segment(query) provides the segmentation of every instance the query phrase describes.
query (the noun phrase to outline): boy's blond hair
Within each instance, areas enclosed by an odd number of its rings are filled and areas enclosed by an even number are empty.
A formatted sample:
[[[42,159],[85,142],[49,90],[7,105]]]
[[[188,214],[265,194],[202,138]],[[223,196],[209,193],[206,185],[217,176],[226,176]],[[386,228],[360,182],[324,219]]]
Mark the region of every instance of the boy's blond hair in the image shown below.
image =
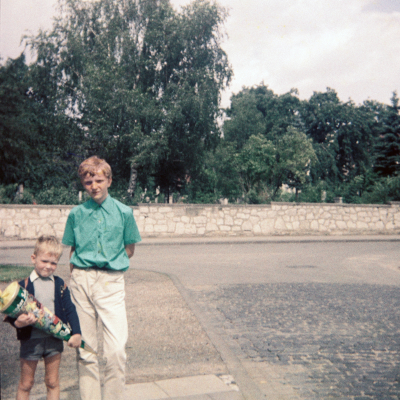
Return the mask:
[[[110,165],[104,160],[99,158],[96,156],[92,156],[81,163],[78,170],[78,173],[81,180],[85,178],[88,175],[93,176],[100,171],[103,172],[104,176],[109,179],[112,178],[112,173]]]
[[[63,247],[59,240],[54,236],[48,235],[41,235],[37,240],[35,244],[34,253],[37,256],[40,252],[44,252],[49,253],[56,256],[59,259],[61,256],[63,251]]]

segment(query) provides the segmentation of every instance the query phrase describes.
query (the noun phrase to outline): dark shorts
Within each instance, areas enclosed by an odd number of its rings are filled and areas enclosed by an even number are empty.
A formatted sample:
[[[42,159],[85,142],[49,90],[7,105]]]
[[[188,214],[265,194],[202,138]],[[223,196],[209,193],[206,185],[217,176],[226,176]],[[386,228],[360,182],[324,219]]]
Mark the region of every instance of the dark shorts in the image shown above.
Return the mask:
[[[21,341],[20,358],[33,361],[39,360],[43,357],[44,358],[50,357],[63,352],[63,340],[52,337],[45,337],[47,338],[30,339]]]

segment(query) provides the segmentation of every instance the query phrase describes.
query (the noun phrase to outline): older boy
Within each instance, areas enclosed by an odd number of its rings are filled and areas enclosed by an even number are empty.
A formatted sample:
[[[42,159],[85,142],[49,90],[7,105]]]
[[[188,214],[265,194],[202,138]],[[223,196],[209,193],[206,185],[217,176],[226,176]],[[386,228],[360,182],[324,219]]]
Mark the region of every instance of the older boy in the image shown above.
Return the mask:
[[[81,343],[81,338],[79,321],[74,305],[71,301],[69,291],[65,286],[62,279],[53,275],[55,271],[63,249],[61,244],[55,236],[41,236],[37,241],[31,259],[35,267],[28,279],[20,281],[19,284],[23,287],[52,312],[64,322],[70,324],[72,335],[68,342],[68,346],[78,348]],[[63,347],[63,341],[52,336],[30,325],[36,322],[36,318],[32,313],[20,315],[17,319],[6,317],[7,321],[17,328],[17,337],[21,342],[20,356],[21,362],[21,375],[17,393],[17,400],[27,400],[34,382],[35,372],[39,359],[44,358],[45,370],[45,382],[47,389],[47,400],[58,400],[60,396],[59,369]]]
[[[135,245],[141,238],[131,209],[109,196],[108,191],[112,181],[111,168],[104,160],[94,156],[82,162],[78,171],[83,186],[92,199],[72,209],[68,218],[62,242],[71,247],[70,259],[71,273],[71,293],[80,319],[82,332],[86,342],[96,351],[98,350],[97,335],[97,317],[102,323],[104,356],[106,360],[104,380],[104,399],[112,400],[124,399],[126,354],[125,349],[128,333],[125,304],[124,273],[129,267],[129,258],[133,256]],[[101,394],[98,359],[94,354],[79,350],[78,363],[80,394],[82,400],[101,400]]]

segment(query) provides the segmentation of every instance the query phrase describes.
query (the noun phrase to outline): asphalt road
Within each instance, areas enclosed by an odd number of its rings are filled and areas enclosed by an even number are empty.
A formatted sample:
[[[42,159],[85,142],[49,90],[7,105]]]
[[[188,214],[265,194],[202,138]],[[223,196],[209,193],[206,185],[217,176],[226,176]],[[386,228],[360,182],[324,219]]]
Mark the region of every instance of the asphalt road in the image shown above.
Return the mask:
[[[398,399],[400,395],[400,363],[399,359],[400,337],[400,242],[339,242],[334,243],[269,243],[247,244],[157,245],[150,246],[138,245],[130,266],[142,270],[162,272],[171,276],[189,303],[228,364],[238,360],[244,374],[267,399]],[[29,261],[30,249],[11,249],[0,253],[0,263],[23,263]],[[66,253],[61,262],[68,262]]]

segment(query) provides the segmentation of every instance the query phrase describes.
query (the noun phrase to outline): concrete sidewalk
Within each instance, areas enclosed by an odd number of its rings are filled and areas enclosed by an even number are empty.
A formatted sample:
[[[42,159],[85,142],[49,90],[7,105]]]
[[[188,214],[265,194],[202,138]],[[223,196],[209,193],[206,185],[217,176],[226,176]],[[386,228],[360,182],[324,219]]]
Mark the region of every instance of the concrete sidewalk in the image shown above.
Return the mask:
[[[400,234],[386,235],[383,234],[379,235],[324,235],[284,236],[243,236],[209,237],[145,237],[137,246],[158,245],[173,245],[216,244],[265,243],[292,243],[303,242],[307,243],[318,242],[366,242],[371,241],[375,242],[380,241],[400,241]],[[0,249],[31,248],[35,245],[35,240],[17,240],[0,238]]]
[[[147,383],[131,384],[126,385],[125,396],[127,400],[162,400],[166,399],[181,400],[244,400],[243,396],[240,394],[239,389],[233,381],[233,377],[227,375],[218,377],[211,374],[209,375],[204,375],[156,381]],[[79,393],[77,389],[62,392],[59,400],[75,400],[79,399]],[[46,397],[43,393],[38,395],[30,396],[30,400],[46,400]]]

